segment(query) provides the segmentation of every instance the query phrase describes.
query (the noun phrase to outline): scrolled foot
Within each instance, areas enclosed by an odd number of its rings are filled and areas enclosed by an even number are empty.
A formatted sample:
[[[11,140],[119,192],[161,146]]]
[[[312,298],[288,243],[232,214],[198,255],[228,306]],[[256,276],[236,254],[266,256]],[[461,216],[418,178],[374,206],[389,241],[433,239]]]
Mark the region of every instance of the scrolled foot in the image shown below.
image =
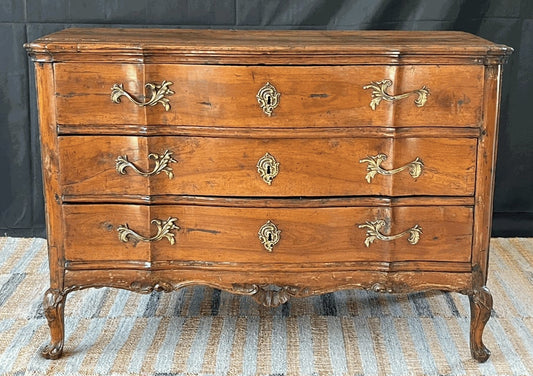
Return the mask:
[[[482,344],[481,343],[481,347],[477,347],[477,345],[475,344],[471,344],[471,354],[473,358],[477,361],[481,363],[487,361],[491,354],[490,350],[489,350]]]
[[[49,288],[44,296],[43,305],[45,315],[47,319],[50,330],[51,338],[50,344],[45,347],[41,353],[44,358],[51,359],[57,359],[62,355],[64,340],[64,306],[66,297],[65,293],[57,289]]]
[[[484,286],[475,290],[469,295],[471,312],[470,343],[471,354],[473,358],[479,362],[485,362],[490,356],[490,352],[483,343],[482,336],[484,328],[490,317],[493,304],[492,296],[487,287]]]
[[[53,360],[57,359],[61,357],[63,352],[63,341],[55,343],[51,343],[44,348],[41,352],[41,354],[44,358]]]

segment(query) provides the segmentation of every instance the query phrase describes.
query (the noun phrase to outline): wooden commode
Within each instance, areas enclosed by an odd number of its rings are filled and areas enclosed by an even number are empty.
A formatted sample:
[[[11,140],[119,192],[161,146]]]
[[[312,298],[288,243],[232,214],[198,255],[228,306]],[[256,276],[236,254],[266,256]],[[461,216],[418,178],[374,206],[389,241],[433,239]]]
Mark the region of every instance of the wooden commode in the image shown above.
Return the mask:
[[[42,354],[49,358],[61,357],[64,339],[64,305],[68,292],[91,287],[116,287],[144,293],[201,284],[252,297],[260,304],[276,307],[291,298],[357,288],[396,293],[438,289],[468,294],[471,304],[470,352],[480,362],[491,355],[482,342],[482,332],[491,312],[492,298],[486,285],[502,64],[513,49],[462,32],[294,31],[108,29],[67,29],[25,45],[35,63],[47,218],[51,286],[43,299],[52,339]]]

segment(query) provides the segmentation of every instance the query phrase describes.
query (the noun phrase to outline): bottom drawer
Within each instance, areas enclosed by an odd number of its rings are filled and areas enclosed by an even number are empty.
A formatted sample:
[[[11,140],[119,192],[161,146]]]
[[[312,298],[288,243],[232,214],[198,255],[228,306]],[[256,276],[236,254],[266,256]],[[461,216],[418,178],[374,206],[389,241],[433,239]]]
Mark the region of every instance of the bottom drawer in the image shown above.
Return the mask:
[[[470,262],[471,253],[473,208],[460,206],[339,207],[280,208],[248,207],[244,208],[188,205],[102,205],[64,205],[65,232],[64,249],[66,262],[117,261],[152,262],[188,262],[192,265],[210,263],[228,265],[233,263],[266,264],[325,265],[323,263],[364,262],[429,261]]]

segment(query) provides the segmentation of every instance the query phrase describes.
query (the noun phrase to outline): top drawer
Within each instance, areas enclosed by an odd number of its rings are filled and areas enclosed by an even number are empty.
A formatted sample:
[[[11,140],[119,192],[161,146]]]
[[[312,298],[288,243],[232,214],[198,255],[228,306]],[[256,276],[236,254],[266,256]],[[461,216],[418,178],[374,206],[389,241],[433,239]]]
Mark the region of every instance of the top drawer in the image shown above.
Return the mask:
[[[481,119],[483,65],[360,66],[236,66],[208,65],[85,63],[57,63],[55,67],[56,81],[57,117],[59,124],[80,125],[106,125],[119,124],[142,125],[182,125],[238,127],[278,127],[401,126],[477,126]],[[144,87],[151,84],[161,85],[164,81],[173,83],[160,88]],[[112,102],[112,91],[117,102]],[[264,109],[260,105],[261,99],[265,104]]]

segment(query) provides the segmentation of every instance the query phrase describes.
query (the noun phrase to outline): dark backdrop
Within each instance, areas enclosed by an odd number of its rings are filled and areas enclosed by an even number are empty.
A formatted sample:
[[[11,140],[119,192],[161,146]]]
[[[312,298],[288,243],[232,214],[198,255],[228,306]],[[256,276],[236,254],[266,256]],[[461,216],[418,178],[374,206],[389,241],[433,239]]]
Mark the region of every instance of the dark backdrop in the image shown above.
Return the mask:
[[[461,30],[513,47],[515,51],[504,71],[503,95],[495,194],[493,235],[498,236],[533,236],[533,124],[531,113],[533,109],[532,83],[533,71],[533,0],[260,0],[0,0],[0,143],[0,235],[44,236],[44,216],[33,69],[22,47],[23,43],[48,33],[72,26],[141,27],[183,27],[289,29],[350,29]]]

